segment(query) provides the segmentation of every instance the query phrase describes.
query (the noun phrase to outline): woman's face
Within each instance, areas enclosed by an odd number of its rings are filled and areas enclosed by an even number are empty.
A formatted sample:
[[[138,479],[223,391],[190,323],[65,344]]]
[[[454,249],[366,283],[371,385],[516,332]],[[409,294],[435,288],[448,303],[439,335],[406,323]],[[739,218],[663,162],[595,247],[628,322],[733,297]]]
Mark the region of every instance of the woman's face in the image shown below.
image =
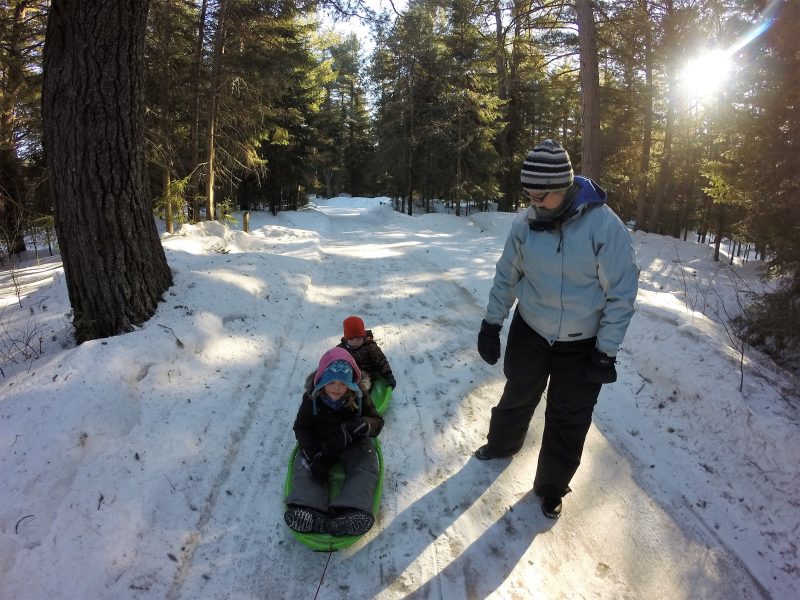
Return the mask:
[[[338,401],[345,393],[348,388],[345,384],[339,381],[334,381],[329,383],[324,386],[324,391],[326,395],[334,401]]]
[[[547,191],[527,190],[532,205],[536,207],[551,210],[558,208],[563,200],[565,194],[565,190]]]

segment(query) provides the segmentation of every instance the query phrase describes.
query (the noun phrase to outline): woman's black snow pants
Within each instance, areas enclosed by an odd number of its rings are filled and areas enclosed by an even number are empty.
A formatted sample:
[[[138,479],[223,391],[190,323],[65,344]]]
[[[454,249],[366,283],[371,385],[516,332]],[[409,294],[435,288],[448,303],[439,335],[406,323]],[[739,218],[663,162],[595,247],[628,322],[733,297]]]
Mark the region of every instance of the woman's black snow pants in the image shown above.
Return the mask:
[[[563,497],[569,490],[568,485],[579,465],[586,436],[592,420],[592,413],[602,386],[586,380],[584,372],[597,339],[593,338],[570,342],[556,342],[552,345],[528,326],[516,310],[510,326],[504,361],[504,373],[507,379],[503,394],[497,406],[492,409],[488,439],[490,451],[501,456],[517,453],[523,445],[532,417],[546,387],[547,393],[544,430],[533,491],[542,497]]]

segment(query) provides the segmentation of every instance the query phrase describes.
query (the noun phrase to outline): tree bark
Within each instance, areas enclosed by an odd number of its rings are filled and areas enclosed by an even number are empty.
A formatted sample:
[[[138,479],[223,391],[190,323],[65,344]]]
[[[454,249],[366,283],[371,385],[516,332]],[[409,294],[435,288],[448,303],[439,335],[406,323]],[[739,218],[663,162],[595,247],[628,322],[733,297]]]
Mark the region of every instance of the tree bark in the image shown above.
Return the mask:
[[[506,39],[502,8],[499,0],[493,0],[492,9],[495,25],[495,64],[498,76],[497,87],[497,95],[502,104],[505,124],[496,136],[496,146],[501,167],[500,182],[500,190],[501,196],[499,204],[501,211],[507,211],[511,205],[513,185],[511,179],[512,152],[510,143],[511,129],[513,125],[510,118],[511,106],[509,99],[509,75],[506,57]]]
[[[651,217],[648,221],[646,230],[652,232],[660,234],[663,230],[661,219],[661,208],[672,184],[672,145],[676,108],[676,101],[677,75],[675,66],[673,62],[669,62],[666,69],[668,90],[666,117],[664,136],[663,149]],[[668,0],[666,4],[667,18],[666,17],[667,29],[666,35],[672,47],[671,40],[675,37],[674,13],[673,0]]]
[[[586,176],[599,181],[601,168],[600,155],[600,122],[598,52],[595,25],[592,10],[592,0],[576,0],[576,9],[579,34],[581,92],[583,124],[581,172]]]
[[[218,15],[214,43],[212,66],[211,93],[208,118],[207,147],[207,169],[206,192],[206,220],[212,220],[216,219],[214,194],[215,178],[215,139],[222,74],[222,57],[224,52],[226,29],[227,12],[228,0],[221,0],[218,10]]]
[[[198,24],[196,54],[194,58],[193,71],[192,114],[190,133],[191,159],[191,176],[188,188],[191,214],[191,223],[200,221],[199,180],[199,170],[200,156],[199,147],[200,143],[199,132],[201,93],[201,72],[203,56],[204,35],[207,13],[207,0],[202,0]]]
[[[55,211],[55,221],[78,342],[124,333],[153,315],[163,292],[171,285],[172,279],[145,190],[142,80],[148,0],[120,0],[95,4],[80,0],[53,0],[50,11],[45,42],[42,98],[44,145],[50,179],[50,191]]]
[[[644,29],[644,59],[645,87],[642,100],[643,122],[643,137],[639,179],[639,188],[635,226],[636,230],[646,230],[646,223],[651,144],[652,144],[653,110],[653,54],[652,49],[653,41],[652,26],[646,1],[640,0],[642,22]]]
[[[168,194],[169,187],[171,183],[171,176],[170,169],[166,166],[162,166],[162,179],[163,187],[166,199],[165,206],[165,224],[166,232],[171,234],[174,233],[173,214],[173,204],[171,194]]]

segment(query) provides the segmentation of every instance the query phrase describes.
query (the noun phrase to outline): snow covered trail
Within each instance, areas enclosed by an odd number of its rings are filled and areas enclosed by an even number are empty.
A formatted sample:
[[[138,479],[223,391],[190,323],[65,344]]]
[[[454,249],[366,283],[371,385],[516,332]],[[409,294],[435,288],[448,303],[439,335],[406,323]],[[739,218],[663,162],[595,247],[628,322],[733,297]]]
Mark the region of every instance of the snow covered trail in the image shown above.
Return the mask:
[[[543,517],[531,488],[544,405],[537,412],[525,448],[515,459],[483,463],[471,455],[484,440],[490,410],[502,391],[501,369],[483,364],[474,349],[475,330],[482,314],[482,300],[460,284],[458,274],[437,264],[428,233],[403,228],[404,215],[393,215],[383,223],[372,215],[331,213],[316,216],[313,227],[321,233],[319,258],[308,272],[309,282],[300,315],[289,324],[264,375],[263,394],[223,485],[232,495],[217,502],[202,525],[191,561],[180,569],[169,595],[174,598],[314,598],[449,598],[595,596],[598,589],[612,589],[619,598],[749,598],[767,596],[725,550],[690,527],[686,530],[639,485],[633,466],[593,427],[584,460],[566,504],[567,517],[555,523]],[[387,472],[382,505],[375,527],[356,545],[334,554],[313,553],[292,538],[283,523],[280,497],[288,454],[294,443],[291,427],[304,380],[323,351],[338,341],[339,322],[350,313],[362,316],[389,357],[399,383],[381,436]],[[437,252],[469,246],[469,239],[438,240]]]
[[[228,470],[232,480],[225,486],[237,490],[238,502],[221,502],[218,511],[201,524],[207,533],[192,554],[190,567],[183,567],[169,596],[173,597],[226,596],[233,587],[249,597],[261,597],[261,590],[285,590],[287,597],[303,597],[318,586],[327,556],[312,553],[291,538],[282,520],[282,507],[276,494],[281,490],[288,455],[294,443],[291,427],[305,379],[324,350],[337,342],[342,317],[358,313],[372,329],[391,359],[399,384],[382,438],[386,460],[404,465],[397,475],[420,481],[442,461],[435,448],[443,449],[452,413],[435,408],[470,372],[462,373],[463,365],[477,366],[471,346],[462,348],[466,328],[470,330],[479,309],[470,301],[455,304],[452,296],[463,295],[457,285],[429,285],[438,273],[421,269],[418,285],[402,275],[418,262],[400,249],[416,243],[395,231],[370,232],[376,225],[369,217],[330,216],[330,225],[316,221],[315,228],[326,232],[321,241],[320,261],[312,268],[301,317],[293,321],[293,330],[274,344],[281,348],[265,372],[265,391],[252,420],[263,425],[250,428],[240,445],[239,458]],[[443,378],[429,390],[414,384],[415,371],[440,369]],[[396,483],[385,487],[384,503],[398,503]],[[285,434],[269,440],[276,419],[283,422]],[[235,558],[237,576],[219,574]],[[411,445],[424,449],[419,457],[407,452]],[[420,433],[434,444],[419,444]],[[333,339],[319,332],[338,331]],[[375,556],[367,556],[366,565],[375,562]],[[223,536],[214,536],[213,531],[225,531]],[[462,384],[466,390],[474,377]],[[373,534],[379,532],[381,516]],[[433,379],[432,373],[420,379]]]
[[[374,203],[354,209],[337,204],[266,218],[249,235],[207,222],[163,239],[175,281],[155,317],[134,333],[83,344],[36,362],[35,371],[8,382],[0,399],[0,598],[14,600],[91,598],[161,600],[303,598],[338,599],[384,598],[678,598],[742,599],[792,596],[774,591],[797,589],[791,579],[793,535],[788,502],[775,515],[757,510],[762,498],[743,489],[759,480],[750,470],[724,475],[725,455],[716,459],[714,475],[698,464],[733,420],[714,420],[715,405],[686,402],[712,393],[693,379],[671,378],[679,360],[658,371],[660,352],[699,353],[688,325],[679,330],[652,297],[637,315],[617,384],[604,389],[581,465],[559,521],[545,519],[531,490],[543,423],[544,404],[536,413],[525,446],[515,458],[482,463],[471,455],[485,440],[490,411],[503,389],[502,366],[482,363],[475,349],[477,332],[510,215],[477,214],[467,219],[435,214],[410,217]],[[381,437],[386,469],[382,503],[375,527],[357,544],[337,553],[314,553],[294,539],[283,522],[282,492],[289,454],[295,442],[292,428],[305,380],[323,352],[338,342],[343,318],[360,314],[388,356],[399,383]],[[745,474],[713,514],[697,506],[739,474]],[[745,427],[758,433],[774,430],[780,422],[747,413]],[[682,400],[660,409],[658,393],[672,385]],[[48,303],[67,298],[63,278],[55,278]],[[663,433],[676,421],[693,429],[675,441]],[[706,352],[706,365],[716,367],[719,387],[728,365]],[[696,423],[676,411],[702,408]],[[755,462],[757,438],[742,437]],[[669,347],[653,343],[653,333],[674,339]],[[787,456],[794,447],[789,436],[780,438]],[[642,375],[654,383],[640,395]],[[776,465],[792,475],[781,454]],[[746,550],[737,538],[758,541]],[[686,347],[673,345],[675,337],[688,340]]]

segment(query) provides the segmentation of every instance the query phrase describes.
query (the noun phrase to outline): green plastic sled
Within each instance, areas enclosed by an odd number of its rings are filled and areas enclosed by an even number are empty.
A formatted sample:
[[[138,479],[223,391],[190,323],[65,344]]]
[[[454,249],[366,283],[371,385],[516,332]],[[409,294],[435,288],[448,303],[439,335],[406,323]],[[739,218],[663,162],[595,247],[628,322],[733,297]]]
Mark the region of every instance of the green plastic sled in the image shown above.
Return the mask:
[[[370,393],[371,397],[378,413],[383,417],[388,407],[392,397],[393,389],[387,385],[385,380],[381,377],[374,380]]]
[[[364,536],[336,536],[320,533],[302,533],[290,529],[293,536],[302,543],[315,551],[324,552],[332,552],[348,547]],[[377,515],[381,499],[384,474],[384,465],[381,445],[377,438],[372,438],[378,460],[379,470],[372,510],[373,514]],[[344,471],[341,463],[337,463],[330,469],[328,484],[331,499],[335,498],[340,492],[344,482]],[[300,448],[296,445],[290,455],[287,474],[284,487],[284,499],[288,496],[291,486],[294,462]]]
[[[334,551],[348,547],[363,536],[332,536],[328,534],[314,533],[302,533],[290,530],[293,536],[305,545],[316,551],[325,552]],[[374,380],[370,394],[377,411],[382,416],[386,413],[392,397],[392,388],[386,384],[385,378],[379,377]],[[373,514],[377,515],[382,492],[384,473],[384,466],[381,445],[377,438],[372,438],[378,459],[379,465],[379,475],[376,485],[376,492],[373,504]],[[335,498],[341,490],[344,480],[344,472],[341,464],[337,463],[330,469],[328,485],[331,499]],[[284,487],[284,499],[290,493],[294,462],[299,448],[296,444],[289,458],[288,469]]]

